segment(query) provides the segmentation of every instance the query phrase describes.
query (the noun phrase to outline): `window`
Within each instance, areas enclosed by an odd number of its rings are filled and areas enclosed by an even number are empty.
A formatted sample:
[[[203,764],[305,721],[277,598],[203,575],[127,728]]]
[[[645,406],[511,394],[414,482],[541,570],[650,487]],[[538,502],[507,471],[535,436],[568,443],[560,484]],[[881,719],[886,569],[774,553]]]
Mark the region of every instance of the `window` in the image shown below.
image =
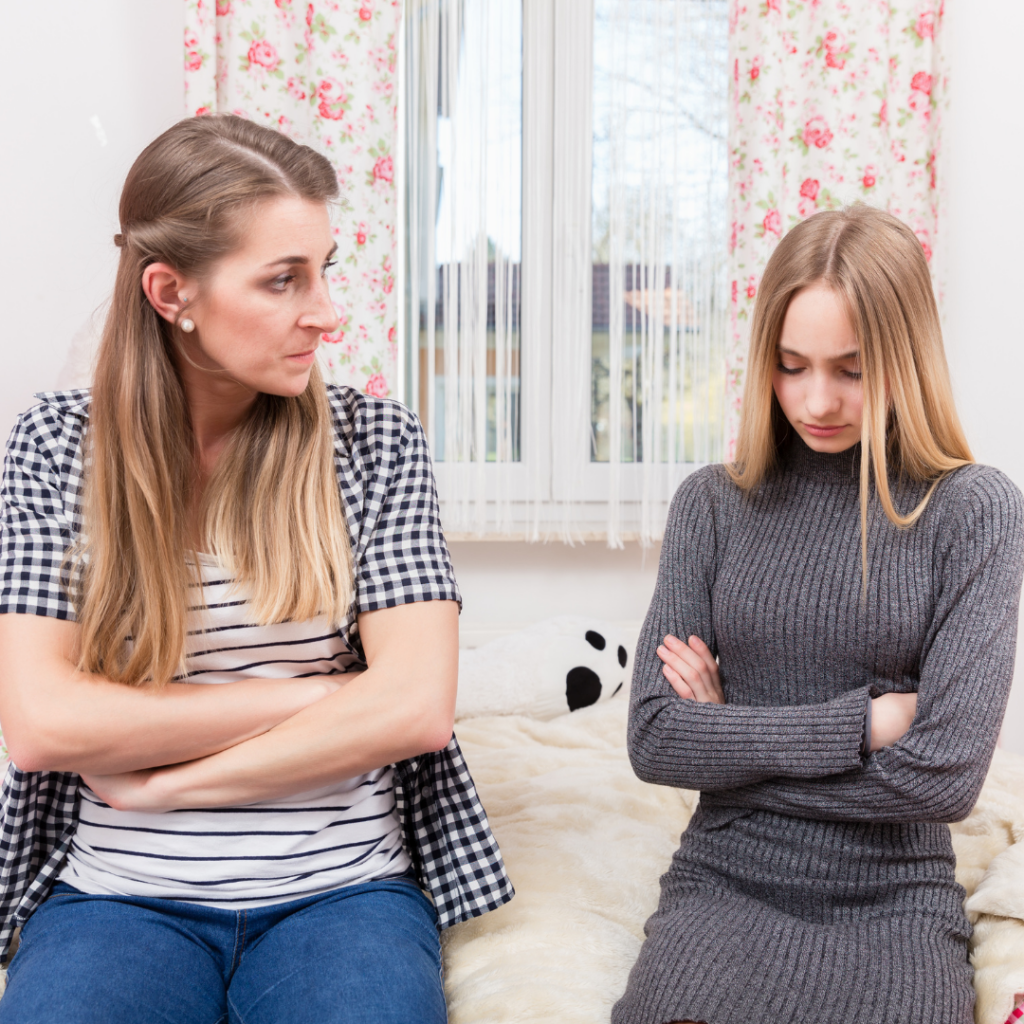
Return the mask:
[[[720,458],[724,404],[727,34],[726,0],[413,0],[406,4],[401,115],[404,146],[404,333],[406,399],[424,421],[434,450],[446,527],[456,533],[511,533],[572,539],[598,533],[615,543],[632,533],[648,539],[660,533],[666,501],[690,467]]]

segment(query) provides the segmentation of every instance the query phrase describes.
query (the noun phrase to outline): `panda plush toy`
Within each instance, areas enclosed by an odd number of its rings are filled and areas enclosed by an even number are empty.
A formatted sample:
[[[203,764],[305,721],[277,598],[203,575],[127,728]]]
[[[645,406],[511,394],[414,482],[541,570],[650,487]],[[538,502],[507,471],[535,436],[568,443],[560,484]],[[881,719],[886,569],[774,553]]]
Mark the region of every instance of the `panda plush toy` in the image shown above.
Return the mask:
[[[478,648],[460,651],[459,682],[456,719],[498,715],[524,715],[544,721],[628,693],[633,654],[620,631],[601,621],[580,617],[567,616],[550,619],[495,640]]]

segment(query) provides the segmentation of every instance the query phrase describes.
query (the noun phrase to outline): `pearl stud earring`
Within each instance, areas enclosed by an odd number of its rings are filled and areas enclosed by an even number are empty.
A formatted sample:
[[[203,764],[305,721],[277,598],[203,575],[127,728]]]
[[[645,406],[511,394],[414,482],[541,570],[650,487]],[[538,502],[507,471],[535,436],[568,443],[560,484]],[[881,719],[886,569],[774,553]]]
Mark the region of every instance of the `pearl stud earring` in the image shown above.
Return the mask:
[[[191,319],[186,318],[181,321],[180,326],[181,330],[185,333],[190,333],[194,331],[195,325]]]

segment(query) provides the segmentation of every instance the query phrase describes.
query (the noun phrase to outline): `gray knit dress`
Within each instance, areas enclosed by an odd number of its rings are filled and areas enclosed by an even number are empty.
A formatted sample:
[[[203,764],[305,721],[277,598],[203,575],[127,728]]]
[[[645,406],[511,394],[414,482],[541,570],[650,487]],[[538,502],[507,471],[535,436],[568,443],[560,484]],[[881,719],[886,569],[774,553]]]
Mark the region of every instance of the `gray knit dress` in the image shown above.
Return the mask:
[[[637,647],[628,746],[635,772],[646,781],[701,790],[700,804],[662,881],[659,908],[646,924],[647,940],[612,1016],[613,1024],[656,1024],[679,1019],[726,1024],[973,1024],[973,991],[967,944],[971,929],[963,910],[948,825],[969,815],[990,763],[1011,681],[1024,553],[1022,495],[1003,474],[987,466],[963,466],[940,483],[919,523],[900,531],[873,505],[868,534],[869,568],[866,604],[862,600],[857,448],[839,455],[818,455],[794,436],[783,449],[780,470],[751,494],[739,491],[719,465],[699,470],[682,484],[670,510],[655,596]],[[703,638],[719,658],[725,706],[679,699],[664,678],[655,648],[668,633]],[[870,755],[861,752],[868,699],[886,692],[918,692],[917,718],[901,741]],[[911,509],[925,492],[920,485],[902,485],[895,495],[900,510]]]

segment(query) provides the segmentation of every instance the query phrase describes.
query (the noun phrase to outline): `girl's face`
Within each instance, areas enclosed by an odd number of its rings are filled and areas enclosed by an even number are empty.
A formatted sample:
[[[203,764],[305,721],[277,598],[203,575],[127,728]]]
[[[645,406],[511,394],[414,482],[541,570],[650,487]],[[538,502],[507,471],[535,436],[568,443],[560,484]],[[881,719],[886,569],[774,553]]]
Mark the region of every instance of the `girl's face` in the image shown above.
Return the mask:
[[[335,249],[326,206],[289,195],[266,201],[254,210],[238,249],[219,261],[201,284],[187,282],[180,290],[186,296],[197,296],[182,312],[196,324],[194,333],[181,335],[188,359],[208,373],[195,373],[195,367],[182,366],[186,379],[232,382],[252,391],[292,397],[305,391],[321,335],[337,329],[338,318],[329,296],[325,273]]]
[[[798,291],[789,304],[782,328],[773,379],[774,393],[787,420],[811,449],[825,453],[839,453],[860,441],[863,412],[863,395],[858,340],[841,298],[831,289],[821,284],[815,284]]]

